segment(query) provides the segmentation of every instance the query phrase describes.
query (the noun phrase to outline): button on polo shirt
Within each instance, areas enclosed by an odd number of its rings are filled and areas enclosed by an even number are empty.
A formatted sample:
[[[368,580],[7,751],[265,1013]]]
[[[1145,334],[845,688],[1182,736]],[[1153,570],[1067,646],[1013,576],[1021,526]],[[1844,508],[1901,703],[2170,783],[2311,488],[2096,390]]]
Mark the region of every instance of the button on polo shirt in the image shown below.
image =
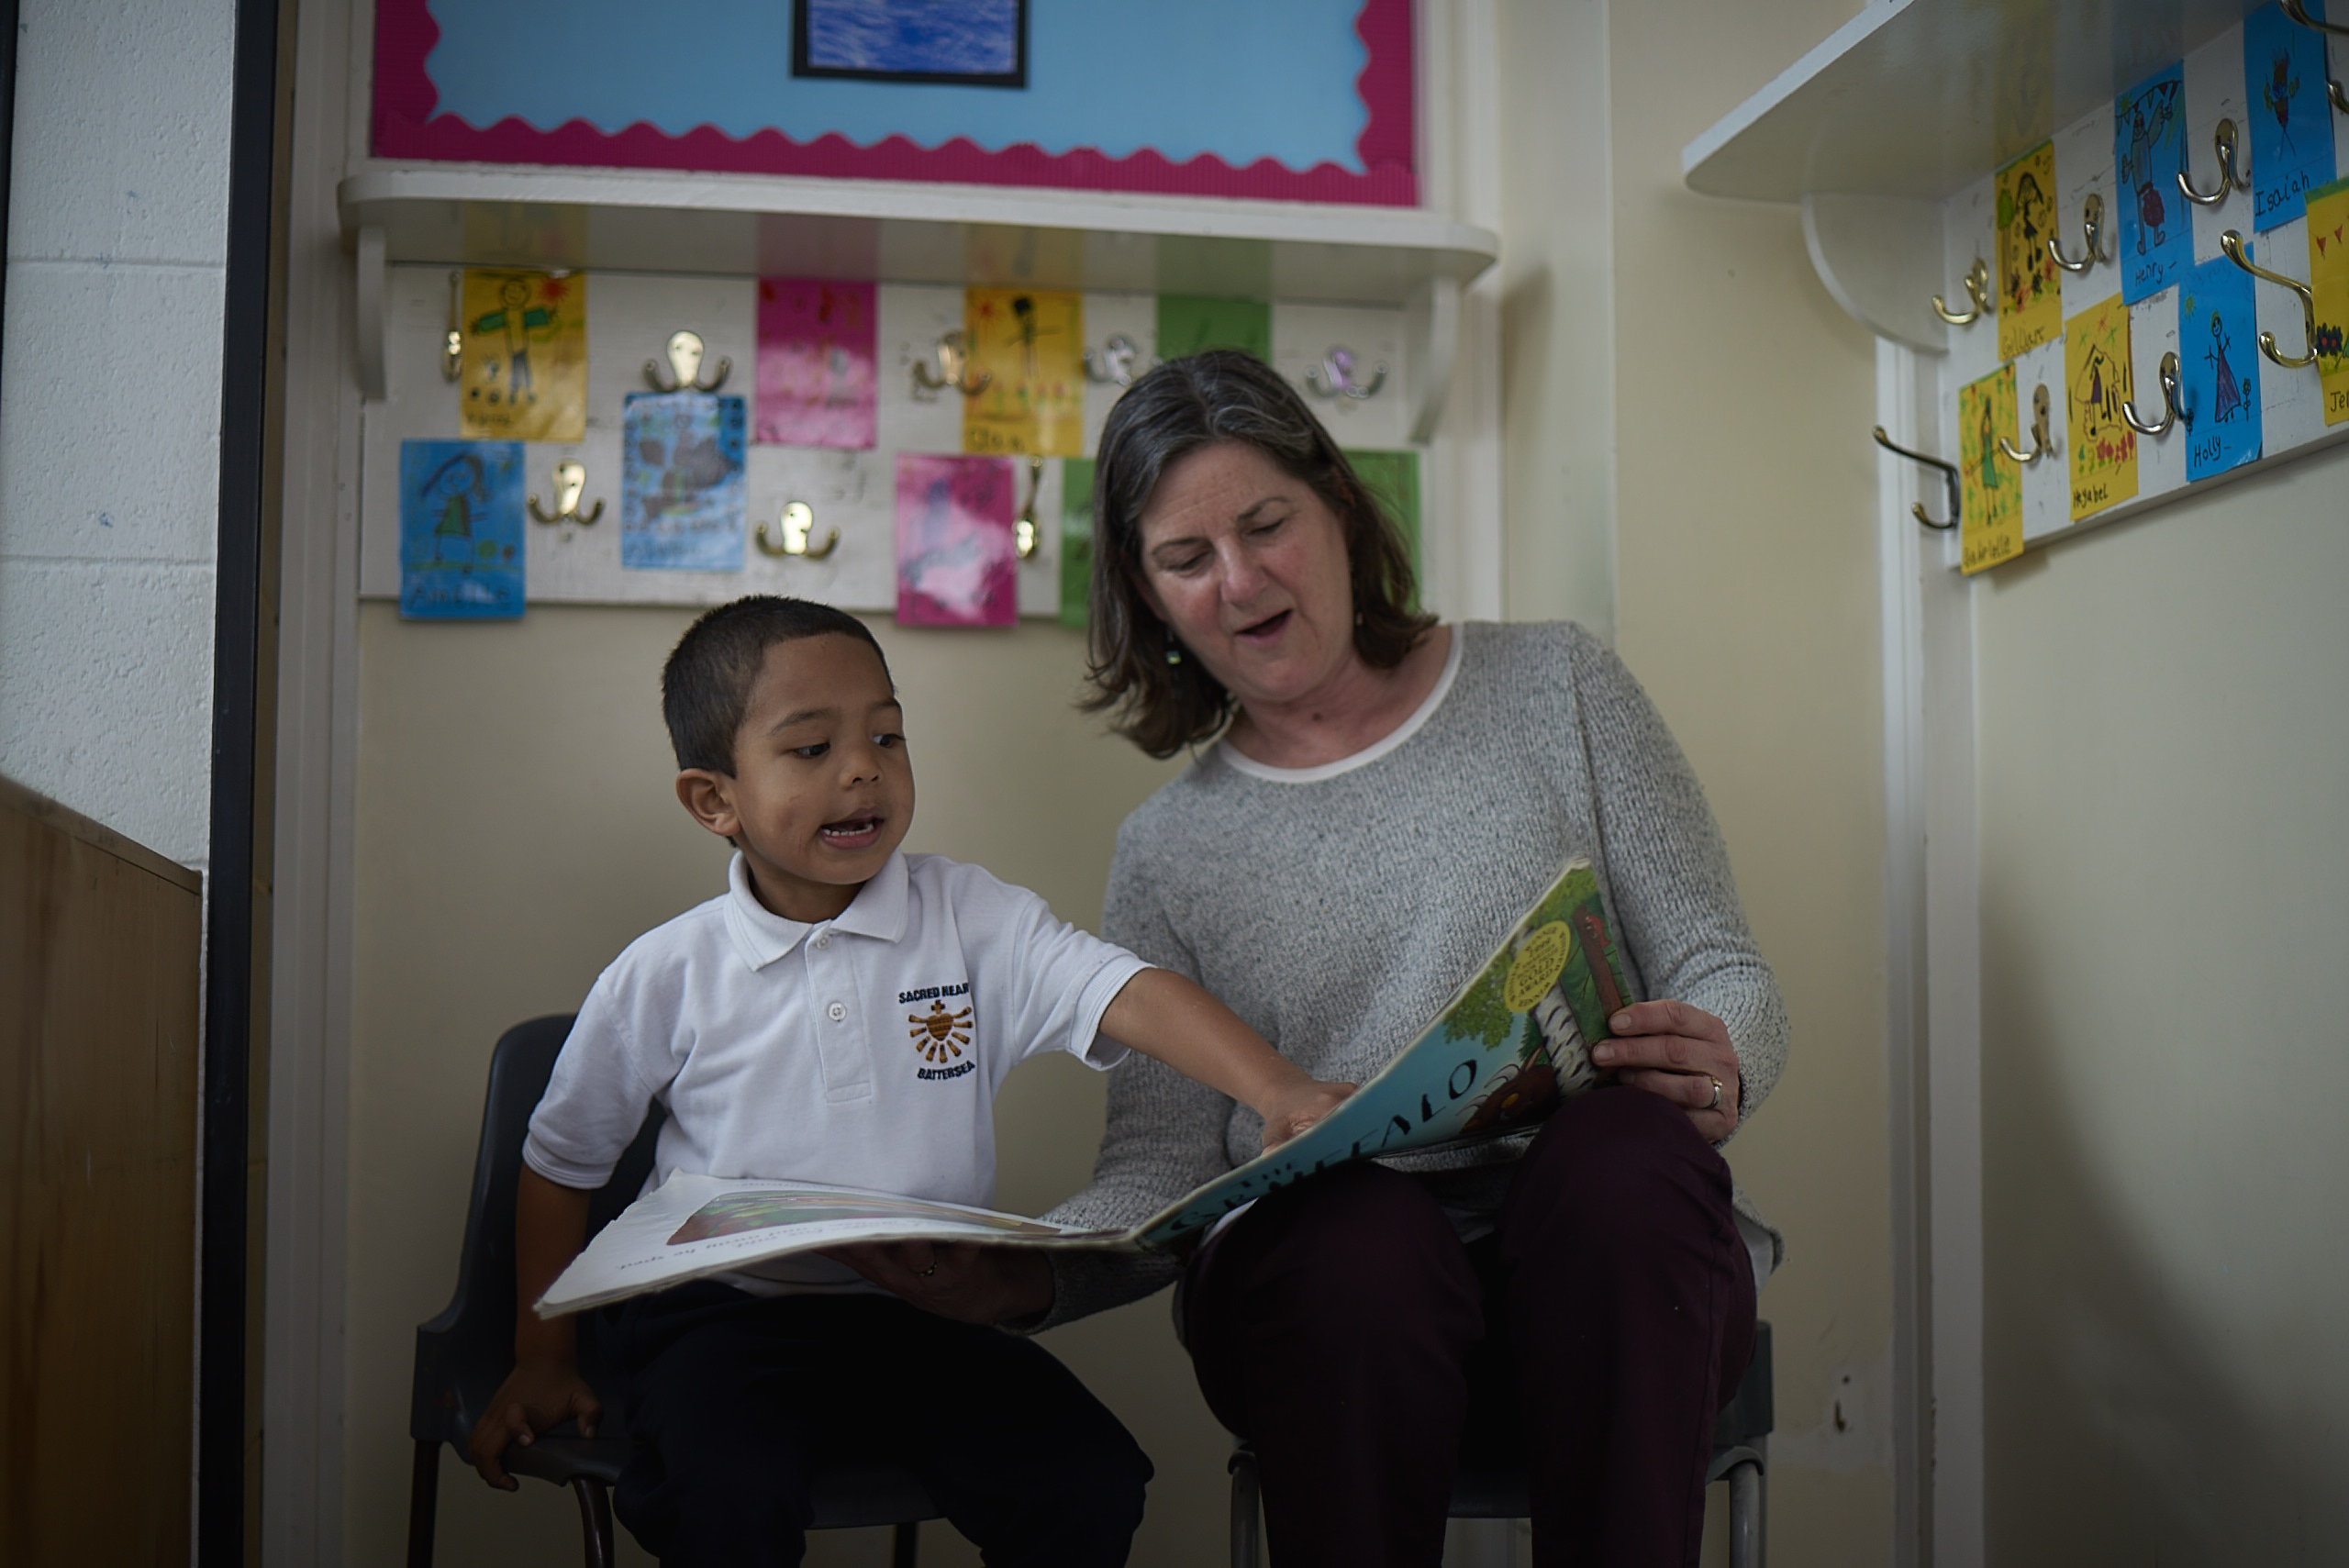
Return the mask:
[[[834,920],[810,925],[782,918],[758,904],[739,853],[729,870],[729,891],[639,938],[600,975],[584,1002],[532,1121],[523,1157],[538,1173],[563,1186],[594,1189],[605,1183],[656,1097],[671,1111],[658,1140],[657,1171],[838,1184],[983,1207],[993,1203],[995,1166],[992,1097],[1004,1074],[1027,1056],[1063,1050],[1100,1069],[1122,1060],[1125,1049],[1098,1035],[1102,1013],[1143,962],[1056,918],[1038,895],[941,856],[897,854]]]

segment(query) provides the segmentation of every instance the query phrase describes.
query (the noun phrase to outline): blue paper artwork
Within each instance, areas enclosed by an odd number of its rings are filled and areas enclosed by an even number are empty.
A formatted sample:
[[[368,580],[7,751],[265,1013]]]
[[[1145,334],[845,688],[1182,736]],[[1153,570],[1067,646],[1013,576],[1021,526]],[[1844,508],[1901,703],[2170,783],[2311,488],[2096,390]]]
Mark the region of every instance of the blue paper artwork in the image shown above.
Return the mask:
[[[2224,257],[2193,268],[2181,285],[2179,295],[2179,346],[2182,388],[2180,417],[2188,432],[2188,479],[2194,482],[2256,460],[2262,450],[2262,431],[2254,279]]]
[[[2250,168],[2255,230],[2263,232],[2305,216],[2305,193],[2334,179],[2333,133],[2327,95],[2327,57],[2323,34],[2293,23],[2272,3],[2245,17],[2243,26]],[[2305,0],[2310,17],[2322,20],[2322,0]]]
[[[943,6],[933,0],[796,0],[805,41],[797,74],[831,73],[924,78],[1010,78],[1020,74],[1022,35],[1021,0],[964,0]]]
[[[2181,165],[2185,109],[2181,64],[2174,64],[2118,96],[2115,101],[2116,199],[2120,211],[2118,259],[2122,272],[2124,303],[2133,305],[2174,284],[2192,264],[2192,237],[2188,208],[2177,188],[2175,175]]]
[[[400,615],[407,618],[506,618],[521,617],[525,608],[524,448],[518,441],[403,440],[400,452]]]
[[[623,415],[620,555],[623,568],[737,572],[742,569],[746,509],[745,450],[747,422],[744,398],[683,392],[632,395],[627,399]]]

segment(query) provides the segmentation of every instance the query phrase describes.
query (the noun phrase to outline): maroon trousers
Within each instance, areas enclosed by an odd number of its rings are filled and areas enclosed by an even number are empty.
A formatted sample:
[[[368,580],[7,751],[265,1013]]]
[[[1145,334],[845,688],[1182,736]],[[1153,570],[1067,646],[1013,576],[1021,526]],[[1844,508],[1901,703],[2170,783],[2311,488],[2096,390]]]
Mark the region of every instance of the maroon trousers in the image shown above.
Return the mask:
[[[1186,1291],[1185,1331],[1201,1388],[1217,1417],[1257,1451],[1272,1557],[1280,1565],[1436,1565],[1462,1444],[1522,1456],[1529,1473],[1537,1565],[1694,1565],[1702,1532],[1705,1470],[1716,1413],[1733,1393],[1752,1353],[1756,1297],[1750,1260],[1732,1220],[1729,1169],[1677,1107],[1643,1090],[1609,1087],[1572,1100],[1552,1117],[1521,1162],[1492,1234],[1464,1246],[1419,1180],[1366,1162],[1342,1167],[1268,1196],[1199,1251]]]

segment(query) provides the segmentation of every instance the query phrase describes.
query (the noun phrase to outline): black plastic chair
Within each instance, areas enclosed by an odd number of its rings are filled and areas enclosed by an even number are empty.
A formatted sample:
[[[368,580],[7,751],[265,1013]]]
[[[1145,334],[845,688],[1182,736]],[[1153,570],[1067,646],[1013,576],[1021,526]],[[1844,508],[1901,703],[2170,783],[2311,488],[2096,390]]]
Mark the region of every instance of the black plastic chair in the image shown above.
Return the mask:
[[[529,1123],[572,1025],[573,1015],[529,1019],[507,1031],[495,1047],[456,1289],[447,1308],[417,1329],[411,1413],[415,1450],[407,1555],[408,1568],[429,1568],[432,1562],[440,1445],[447,1442],[463,1453],[471,1429],[511,1368],[516,1305],[515,1214],[521,1151]],[[596,1439],[582,1438],[572,1422],[553,1428],[529,1447],[510,1446],[502,1457],[507,1471],[571,1488],[580,1504],[587,1568],[607,1568],[615,1562],[609,1490],[629,1457],[620,1380],[597,1354],[596,1335],[580,1335],[581,1371],[605,1407]],[[919,1483],[902,1468],[880,1463],[842,1463],[820,1469],[810,1480],[815,1529],[895,1526],[892,1568],[914,1568],[919,1521],[943,1517]],[[588,1231],[591,1237],[631,1202],[652,1168],[656,1134],[665,1113],[656,1105],[610,1179],[591,1201]]]
[[[1732,1568],[1765,1568],[1766,1440],[1775,1422],[1770,1324],[1757,1324],[1752,1361],[1736,1394],[1719,1418],[1706,1481],[1728,1480],[1730,1487],[1730,1559]],[[1455,1480],[1449,1516],[1457,1518],[1522,1518],[1531,1514],[1527,1478],[1522,1467],[1502,1470],[1477,1468],[1464,1462]],[[1257,1568],[1261,1561],[1260,1480],[1256,1455],[1243,1440],[1231,1456],[1230,1561],[1233,1568]]]

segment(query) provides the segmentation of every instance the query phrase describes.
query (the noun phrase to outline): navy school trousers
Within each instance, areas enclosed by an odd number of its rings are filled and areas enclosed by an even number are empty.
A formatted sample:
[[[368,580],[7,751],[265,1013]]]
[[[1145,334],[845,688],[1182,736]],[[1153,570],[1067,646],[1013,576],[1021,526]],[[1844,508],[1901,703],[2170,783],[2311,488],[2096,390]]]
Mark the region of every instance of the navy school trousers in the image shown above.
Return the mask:
[[[1434,1568],[1464,1439],[1521,1454],[1529,1473],[1537,1568],[1648,1568],[1695,1564],[1702,1534],[1705,1471],[1717,1412],[1734,1392],[1752,1353],[1756,1299],[1751,1261],[1733,1222],[1729,1169],[1678,1107],[1643,1090],[1609,1086],[1571,1100],[1551,1117],[1520,1162],[1492,1234],[1464,1245],[1424,1185],[1410,1176],[1367,1162],[1342,1166],[1265,1197],[1194,1258],[1184,1303],[1186,1340],[1210,1408],[1258,1452],[1269,1544],[1276,1568]]]
[[[635,1450],[613,1496],[618,1518],[667,1568],[756,1568],[801,1562],[810,1515],[806,1482],[812,1463],[855,1456],[903,1464],[922,1481],[951,1523],[982,1549],[990,1568],[1114,1568],[1125,1562],[1152,1467],[1118,1419],[1042,1347],[991,1328],[948,1321],[885,1296],[755,1296],[716,1282],[697,1282],[623,1303],[597,1323],[628,1380],[627,1418]]]

